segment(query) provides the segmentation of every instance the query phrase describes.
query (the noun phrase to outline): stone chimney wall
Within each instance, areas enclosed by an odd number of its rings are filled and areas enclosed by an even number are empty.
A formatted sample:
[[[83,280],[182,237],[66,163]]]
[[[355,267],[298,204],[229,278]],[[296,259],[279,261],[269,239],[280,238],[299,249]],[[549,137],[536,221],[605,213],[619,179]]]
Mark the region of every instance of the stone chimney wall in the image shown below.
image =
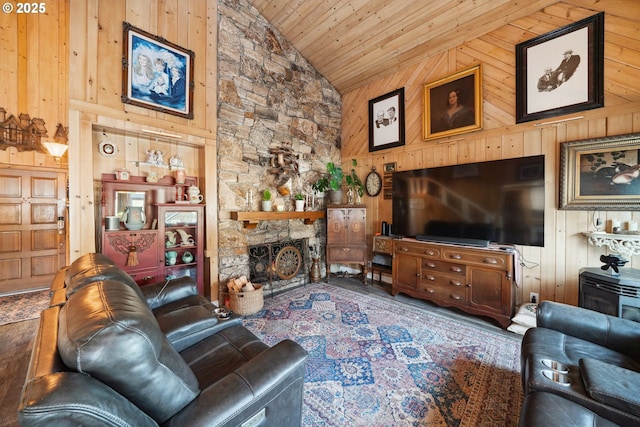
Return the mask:
[[[218,118],[217,141],[218,150],[219,270],[222,292],[227,278],[249,274],[248,246],[291,239],[308,238],[310,247],[324,246],[326,221],[320,220],[311,225],[306,225],[300,220],[263,221],[253,230],[243,228],[243,223],[229,219],[229,211],[260,210],[262,190],[269,188],[273,196],[273,205],[283,204],[286,210],[293,210],[293,193],[300,192],[311,195],[311,186],[326,170],[326,163],[330,161],[340,163],[341,94],[305,60],[246,0],[218,0]],[[274,174],[274,152],[281,149],[290,150],[297,162],[297,170]],[[277,189],[285,186],[292,194],[283,196]],[[251,206],[247,207],[247,195],[252,194]]]

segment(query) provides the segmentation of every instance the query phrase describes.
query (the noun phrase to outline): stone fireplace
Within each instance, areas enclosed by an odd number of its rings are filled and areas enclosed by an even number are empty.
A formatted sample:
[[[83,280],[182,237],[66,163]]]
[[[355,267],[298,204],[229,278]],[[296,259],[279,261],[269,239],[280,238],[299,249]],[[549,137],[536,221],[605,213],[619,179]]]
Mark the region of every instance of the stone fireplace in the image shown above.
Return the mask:
[[[218,235],[217,250],[220,291],[225,292],[227,279],[244,275],[252,277],[251,267],[270,268],[264,259],[256,264],[249,252],[256,246],[280,247],[294,241],[303,241],[300,252],[304,262],[300,272],[290,279],[277,278],[275,285],[278,290],[301,283],[308,274],[309,256],[307,248],[322,246],[325,239],[326,222],[321,220],[305,225],[301,219],[263,220],[253,229],[244,228],[243,224],[230,218],[231,211],[260,210],[262,192],[267,188],[274,196],[273,205],[283,205],[285,210],[293,210],[293,194],[299,192],[311,196],[311,185],[326,172],[326,165],[329,161],[340,163],[341,116],[342,101],[340,93],[302,57],[246,0],[219,0],[217,161],[218,171]],[[287,156],[296,161],[292,168]],[[272,259],[277,255],[265,252]]]

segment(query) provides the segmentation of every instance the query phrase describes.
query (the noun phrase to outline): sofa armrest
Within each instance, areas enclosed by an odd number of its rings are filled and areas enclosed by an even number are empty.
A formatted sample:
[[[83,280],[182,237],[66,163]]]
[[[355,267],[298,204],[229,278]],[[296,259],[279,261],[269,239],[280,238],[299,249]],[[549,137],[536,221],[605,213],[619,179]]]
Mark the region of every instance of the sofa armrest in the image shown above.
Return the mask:
[[[223,320],[218,320],[217,316],[210,310],[204,306],[200,305],[195,305],[182,308],[155,316],[160,328],[176,351],[179,352],[228,327],[242,324],[242,318],[237,316]]]
[[[580,370],[585,388],[590,397],[599,402],[604,404],[634,415],[640,418],[640,373],[604,362],[594,359],[584,358],[579,360]]]
[[[186,276],[184,277],[166,280],[149,285],[145,285],[140,288],[147,304],[152,310],[156,308],[192,295],[197,295],[197,283],[191,278]]]
[[[166,426],[211,426],[230,425],[239,426],[251,418],[264,416],[265,420],[255,425],[272,425],[281,427],[300,426],[301,417],[305,368],[307,353],[300,345],[290,340],[285,340],[259,354],[227,376],[203,390],[198,397],[164,424]]]
[[[537,312],[537,327],[541,327],[556,330],[565,334],[591,342],[611,349],[630,356],[640,357],[640,329],[637,322],[608,315],[584,308],[548,301],[544,301],[539,304]]]

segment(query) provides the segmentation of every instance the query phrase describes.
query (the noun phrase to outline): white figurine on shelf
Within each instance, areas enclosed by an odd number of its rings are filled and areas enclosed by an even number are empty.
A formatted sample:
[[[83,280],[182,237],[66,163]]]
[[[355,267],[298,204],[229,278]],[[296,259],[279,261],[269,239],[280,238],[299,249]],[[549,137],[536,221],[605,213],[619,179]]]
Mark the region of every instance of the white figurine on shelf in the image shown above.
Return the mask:
[[[184,165],[182,159],[176,155],[169,157],[169,165],[171,170],[175,169],[184,168]]]
[[[176,229],[177,233],[180,235],[181,239],[181,245],[186,246],[191,246],[195,244],[195,242],[191,234],[189,234],[185,231],[181,229]]]

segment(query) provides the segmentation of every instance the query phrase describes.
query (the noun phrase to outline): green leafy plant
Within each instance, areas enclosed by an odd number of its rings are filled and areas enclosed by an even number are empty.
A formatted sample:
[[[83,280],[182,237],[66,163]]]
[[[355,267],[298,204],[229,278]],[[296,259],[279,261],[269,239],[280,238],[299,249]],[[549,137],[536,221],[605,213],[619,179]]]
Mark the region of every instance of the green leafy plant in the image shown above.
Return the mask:
[[[328,190],[332,190],[336,191],[339,190],[342,184],[344,177],[343,171],[341,167],[337,166],[332,162],[328,162],[326,166],[327,170],[327,175],[317,180],[311,187],[317,192],[324,192]]]
[[[362,182],[359,177],[358,177],[354,168],[357,164],[357,160],[352,158],[352,168],[349,175],[346,176],[346,182],[348,186],[358,193],[361,198],[364,194],[364,186]]]
[[[294,195],[294,199],[297,200],[304,200],[304,195],[301,193],[297,193]]]
[[[265,201],[270,201],[272,196],[272,195],[269,189],[264,189],[262,193],[262,200]]]

